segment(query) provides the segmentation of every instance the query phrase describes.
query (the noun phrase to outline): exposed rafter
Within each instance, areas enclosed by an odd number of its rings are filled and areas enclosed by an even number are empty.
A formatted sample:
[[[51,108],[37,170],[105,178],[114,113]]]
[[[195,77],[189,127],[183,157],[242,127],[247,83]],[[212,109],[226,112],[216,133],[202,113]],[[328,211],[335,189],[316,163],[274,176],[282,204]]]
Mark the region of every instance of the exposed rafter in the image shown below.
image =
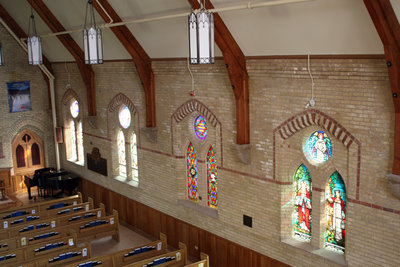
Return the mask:
[[[222,52],[227,68],[230,80],[236,101],[237,136],[236,140],[237,144],[249,144],[250,140],[249,101],[248,75],[246,65],[245,57],[242,51],[218,13],[214,13],[214,23],[215,41]],[[194,9],[200,9],[200,4],[196,1],[188,0],[189,4],[193,6]],[[207,9],[215,8],[210,1],[206,0]]]
[[[96,116],[96,108],[95,85],[94,72],[91,65],[86,65],[84,61],[84,53],[77,43],[73,39],[68,33],[64,35],[58,35],[57,37],[76,60],[79,69],[87,90],[88,112],[88,116]],[[27,0],[28,3],[33,5],[32,6],[49,28],[54,32],[66,31],[65,29],[45,4],[42,0],[37,0],[33,1]]]
[[[4,7],[0,4],[0,16],[2,19],[14,33],[18,38],[23,39],[27,38],[28,37],[26,33],[9,14]],[[43,63],[48,70],[52,73],[53,73],[52,67],[50,62],[44,55],[43,57]],[[49,104],[51,108],[50,91],[49,77],[43,72],[42,73],[48,86]]]
[[[395,112],[395,133],[394,152],[393,169],[392,167],[393,174],[400,175],[400,26],[392,6],[389,0],[364,0],[364,3],[370,15],[384,47],[386,62],[387,62],[389,77],[393,99]]]
[[[111,29],[131,56],[135,64],[142,84],[145,92],[146,108],[146,127],[156,127],[155,97],[154,76],[152,69],[150,58],[140,44],[135,38],[127,26],[123,25],[123,26],[112,27]],[[109,16],[111,17],[114,23],[122,22],[122,20],[107,0],[98,0],[104,9],[102,9],[96,1],[92,3],[100,15],[108,24],[110,21]],[[104,11],[105,10],[109,14],[107,15]]]

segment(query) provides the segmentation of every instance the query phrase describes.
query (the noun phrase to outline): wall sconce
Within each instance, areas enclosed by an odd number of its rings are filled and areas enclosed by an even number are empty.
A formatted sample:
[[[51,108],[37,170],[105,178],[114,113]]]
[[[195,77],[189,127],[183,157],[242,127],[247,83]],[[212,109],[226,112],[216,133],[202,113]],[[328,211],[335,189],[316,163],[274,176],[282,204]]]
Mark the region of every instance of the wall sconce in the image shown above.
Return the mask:
[[[188,18],[189,36],[189,46],[190,64],[210,64],[214,63],[214,22],[213,13],[206,10],[205,5],[205,0],[201,8],[196,14],[194,10],[190,13]]]
[[[88,0],[86,7],[85,25],[83,32],[84,48],[85,60],[85,64],[103,64],[102,43],[102,37],[100,28],[96,27],[93,4],[92,0]],[[88,28],[86,27],[87,23],[87,18],[88,8],[89,6],[89,12],[90,24]]]

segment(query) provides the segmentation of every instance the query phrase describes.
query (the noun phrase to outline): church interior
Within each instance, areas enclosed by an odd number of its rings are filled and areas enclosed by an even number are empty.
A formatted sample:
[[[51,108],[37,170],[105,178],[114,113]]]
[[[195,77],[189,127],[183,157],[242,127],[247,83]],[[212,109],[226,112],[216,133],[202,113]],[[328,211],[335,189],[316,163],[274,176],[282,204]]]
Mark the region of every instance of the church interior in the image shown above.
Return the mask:
[[[0,0],[0,213],[3,226],[0,230],[0,261],[10,259],[10,266],[14,266],[21,255],[29,266],[77,266],[288,266],[400,266],[400,0],[104,0]],[[28,237],[30,229],[28,219],[19,232],[15,232],[17,220],[7,220],[17,214],[33,218],[35,212],[52,219],[47,223],[44,218],[39,227],[57,226],[54,230],[61,242],[81,243],[76,248],[69,243],[69,251],[45,261],[38,251],[29,252],[32,244],[47,233]],[[128,247],[121,247],[121,252],[87,261],[91,240],[110,235],[116,243],[125,236],[117,231],[120,224],[149,238],[147,249],[138,254]],[[63,220],[57,216],[66,213],[60,199],[81,212],[90,206],[91,212]],[[24,194],[27,200],[22,206],[13,207],[12,201]],[[97,221],[75,222],[79,216],[90,217],[97,213]],[[13,237],[17,236],[18,247],[12,248]],[[74,265],[72,258],[86,260]],[[135,264],[126,259],[143,260]],[[66,223],[76,230],[60,225]],[[33,214],[26,214],[27,206]]]

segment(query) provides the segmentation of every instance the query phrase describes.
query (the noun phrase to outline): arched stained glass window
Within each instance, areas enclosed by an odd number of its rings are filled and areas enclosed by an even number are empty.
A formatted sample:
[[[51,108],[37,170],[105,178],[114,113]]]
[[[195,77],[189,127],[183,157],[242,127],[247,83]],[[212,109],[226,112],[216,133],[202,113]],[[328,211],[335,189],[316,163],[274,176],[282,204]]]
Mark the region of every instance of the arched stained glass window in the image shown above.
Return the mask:
[[[125,144],[125,140],[124,133],[120,130],[117,137],[118,155],[119,171],[119,175],[122,176],[126,177],[127,176],[126,169],[126,157]]]
[[[194,122],[194,131],[197,137],[200,139],[204,140],[207,136],[207,125],[206,121],[204,117],[200,115],[200,116],[197,117]]]
[[[216,208],[217,208],[218,203],[217,184],[217,159],[213,147],[210,147],[210,148],[207,155],[207,172],[208,194],[208,203],[209,207]]]
[[[124,105],[120,111],[119,114],[119,121],[121,126],[125,129],[127,129],[131,124],[131,115],[130,111],[128,107]]]
[[[74,100],[70,105],[70,111],[71,115],[73,118],[77,118],[79,114],[79,104],[77,100]]]
[[[345,252],[346,219],[346,212],[347,198],[345,186],[344,182],[340,174],[336,170],[330,177],[326,186],[325,192],[326,202],[326,225],[327,225],[325,233],[325,246],[330,249],[340,252]]]
[[[18,145],[16,149],[16,158],[17,166],[18,168],[23,167],[25,167],[26,163],[25,165],[25,152],[24,148],[20,145]]]
[[[312,216],[311,218],[312,208],[311,204],[312,202],[312,182],[310,174],[306,166],[302,163],[297,170],[294,176],[294,190],[295,194],[294,199],[294,206],[293,221],[294,233],[295,237],[299,238],[306,241],[311,241]]]
[[[40,152],[39,147],[37,143],[33,143],[35,144],[32,144],[31,148],[32,164],[33,165],[40,165]]]
[[[324,131],[316,131],[311,134],[311,135],[307,140],[306,142],[305,153],[306,158],[313,164],[317,164],[325,162],[331,157],[332,153],[332,144],[331,140]]]
[[[76,140],[77,142],[76,135],[76,131],[75,124],[74,120],[71,120],[70,127],[70,156],[69,160],[75,161],[78,159],[77,154],[77,145]]]
[[[134,133],[132,133],[131,138],[131,161],[132,175],[132,179],[138,181],[138,168],[137,149],[137,143],[136,134]]]
[[[197,201],[198,199],[198,194],[197,173],[197,163],[196,152],[192,144],[193,143],[190,143],[187,150],[187,165],[188,185],[188,199],[190,200]]]

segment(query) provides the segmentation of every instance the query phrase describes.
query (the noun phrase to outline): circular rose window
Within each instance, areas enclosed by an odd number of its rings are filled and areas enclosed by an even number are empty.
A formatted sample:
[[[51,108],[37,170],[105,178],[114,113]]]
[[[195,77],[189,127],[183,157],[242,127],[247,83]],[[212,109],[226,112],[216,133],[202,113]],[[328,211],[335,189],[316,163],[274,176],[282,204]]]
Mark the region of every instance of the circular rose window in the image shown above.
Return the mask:
[[[200,115],[200,116],[197,117],[194,122],[194,129],[196,136],[200,139],[204,140],[207,136],[207,125],[206,121],[204,117]]]
[[[324,131],[314,131],[307,140],[306,142],[305,153],[306,158],[312,163],[315,164],[323,163],[327,161],[331,157],[332,153],[332,144],[331,140]]]
[[[121,110],[119,114],[119,121],[121,126],[126,129],[127,128],[130,126],[131,122],[131,114],[129,108],[126,106],[124,106]]]

